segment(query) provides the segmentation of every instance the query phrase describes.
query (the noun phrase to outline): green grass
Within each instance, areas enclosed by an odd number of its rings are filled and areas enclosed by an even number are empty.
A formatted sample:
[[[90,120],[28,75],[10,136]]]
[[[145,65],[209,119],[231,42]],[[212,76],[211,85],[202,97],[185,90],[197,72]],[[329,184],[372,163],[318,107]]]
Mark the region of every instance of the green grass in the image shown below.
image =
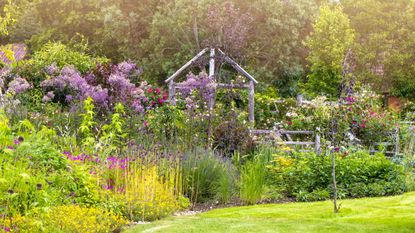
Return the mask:
[[[376,198],[371,198],[348,200],[341,201],[342,207],[339,214],[332,214],[332,202],[295,203],[248,206],[249,207],[238,207],[214,210],[195,216],[171,217],[166,219],[148,224],[136,226],[126,231],[127,233],[146,232],[201,232],[205,233],[212,232],[271,232],[275,233],[282,232],[299,232],[303,233],[322,232],[351,232],[355,233],[362,232],[383,232],[398,233],[402,232],[415,233],[415,192],[411,192],[400,196]]]

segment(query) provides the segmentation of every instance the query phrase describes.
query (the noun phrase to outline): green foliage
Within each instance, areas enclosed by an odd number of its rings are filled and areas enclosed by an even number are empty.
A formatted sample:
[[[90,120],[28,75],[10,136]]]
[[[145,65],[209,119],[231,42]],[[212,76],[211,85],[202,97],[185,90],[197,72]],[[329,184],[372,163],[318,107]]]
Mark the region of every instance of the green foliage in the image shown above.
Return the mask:
[[[376,91],[387,91],[399,96],[410,98],[414,98],[414,86],[412,81],[415,71],[413,64],[414,56],[414,35],[413,31],[415,27],[413,19],[415,12],[415,3],[410,0],[397,0],[392,2],[383,0],[376,1],[368,0],[357,1],[349,0],[341,0],[345,12],[349,16],[352,27],[356,30],[356,40],[358,42],[354,51],[356,59],[356,71],[355,73],[362,82],[371,84]]]
[[[331,97],[337,97],[341,80],[343,60],[346,54],[347,50],[351,48],[354,42],[354,31],[350,25],[350,21],[347,16],[343,12],[341,7],[339,6],[330,7],[329,5],[323,5],[320,10],[320,16],[313,26],[314,30],[307,41],[307,45],[310,50],[308,60],[311,64],[311,71],[308,77],[308,81],[305,85],[306,90],[312,95],[327,95]]]
[[[175,182],[174,175],[180,175],[178,174],[170,174],[164,179],[157,171],[158,167],[149,165],[147,166],[142,166],[140,171],[139,169],[130,170],[131,174],[127,179],[125,196],[123,195],[126,201],[126,206],[127,216],[131,219],[137,221],[141,220],[142,221],[156,220],[169,215],[181,208],[181,204],[176,197],[175,192],[176,183]]]
[[[250,161],[241,167],[241,184],[240,197],[242,201],[247,204],[255,204],[260,201],[263,196],[266,182],[266,174],[265,163],[262,158],[255,157],[254,161]]]
[[[106,147],[111,147],[108,149],[113,150],[118,148],[122,148],[122,147],[125,143],[126,134],[124,129],[125,125],[125,121],[123,118],[125,114],[124,106],[120,103],[118,103],[115,107],[115,112],[112,116],[110,124],[103,125],[101,128],[101,134],[100,141],[103,142]]]
[[[336,178],[340,197],[358,197],[388,195],[393,195],[402,193],[408,190],[404,167],[396,164],[387,159],[383,154],[377,154],[372,156],[367,152],[358,152],[348,155],[336,155]],[[295,198],[300,201],[313,201],[326,199],[330,196],[326,194],[331,192],[331,162],[329,156],[318,156],[314,154],[304,154],[294,153],[290,155],[284,154],[275,154],[272,163],[268,166],[272,179],[271,181],[274,185],[284,187],[286,194]]]
[[[12,9],[11,11],[12,6],[12,2],[11,0],[7,0],[7,3],[4,5],[2,10],[3,10],[4,15],[0,17],[0,34],[3,35],[7,35],[9,32],[8,28],[15,20],[13,15],[12,14]]]
[[[86,54],[82,51],[78,51],[67,46],[59,42],[51,43],[53,42],[48,42],[38,51],[35,52],[31,60],[32,62],[31,64],[39,70],[41,70],[53,64],[57,65],[60,69],[61,68],[72,65],[79,71],[82,73],[85,73],[95,67],[96,63],[104,62],[107,60],[100,58],[96,59]]]
[[[50,171],[55,170],[61,170],[66,168],[66,161],[53,145],[50,141],[43,139],[44,140],[36,138],[38,137],[34,137],[22,143],[16,148],[15,155],[16,159],[30,158],[33,163],[32,168],[35,169],[45,169]]]
[[[183,111],[172,105],[168,105],[166,104],[162,106],[153,109],[146,114],[146,121],[150,130],[154,133],[155,139],[161,143],[166,142],[172,142],[178,139],[179,135],[183,135],[186,126],[185,123],[185,117]]]
[[[226,202],[233,196],[235,188],[235,169],[230,161],[224,158],[220,158],[212,152],[210,151],[200,149],[186,155],[185,159],[183,162],[183,170],[184,194],[189,198],[192,203],[198,203],[216,199],[221,202]]]
[[[60,206],[54,207],[45,212],[38,211],[37,213],[26,216],[21,216],[19,215],[15,216],[11,219],[0,219],[0,224],[4,227],[6,227],[12,230],[12,232],[60,232],[64,233],[81,232],[101,233],[112,232],[121,230],[121,227],[128,222],[122,217],[118,216],[113,213],[99,209],[90,207],[83,207],[75,205],[67,205],[65,206]]]
[[[95,138],[93,133],[94,127],[97,124],[94,120],[95,115],[94,108],[94,102],[92,98],[88,97],[84,102],[84,111],[85,112],[80,115],[82,118],[82,122],[79,128],[79,131],[82,135],[82,143],[86,146],[93,146],[95,142]]]
[[[351,134],[359,140],[358,144],[369,147],[375,143],[392,140],[391,136],[399,124],[397,114],[392,111],[387,110],[382,107],[381,98],[373,92],[362,89],[347,101],[340,105],[329,102],[326,97],[317,97],[313,99],[306,104],[288,107],[282,122],[285,129],[293,130],[307,130],[314,131],[318,129],[324,139],[328,140],[333,137],[330,134],[332,125],[331,124],[333,115],[340,120],[337,123],[337,132],[336,140],[346,145],[357,142],[351,142],[347,134]]]
[[[3,109],[0,108],[0,147],[1,145],[0,150],[11,143],[12,140],[11,129],[9,125],[9,120],[6,116]]]

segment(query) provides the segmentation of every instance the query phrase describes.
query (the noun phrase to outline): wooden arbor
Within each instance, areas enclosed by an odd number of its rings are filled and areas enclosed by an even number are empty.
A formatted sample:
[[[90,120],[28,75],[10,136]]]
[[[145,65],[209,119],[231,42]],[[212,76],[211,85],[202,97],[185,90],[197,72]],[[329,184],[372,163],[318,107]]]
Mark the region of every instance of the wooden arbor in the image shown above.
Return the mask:
[[[217,69],[215,66],[217,61],[217,58],[221,58],[225,62],[232,66],[237,72],[249,80],[249,85],[238,85],[227,83],[217,83],[216,88],[229,88],[233,89],[238,88],[245,88],[249,89],[249,122],[254,124],[254,105],[255,85],[258,84],[258,81],[246,71],[237,63],[223,52],[219,49],[213,48],[205,48],[198,54],[194,57],[167,79],[165,81],[169,86],[169,100],[171,104],[175,105],[176,101],[175,94],[178,87],[176,83],[175,84],[175,79],[182,74],[185,70],[194,65],[197,61],[205,56],[208,51],[210,51],[209,62],[209,77],[213,78],[213,80],[217,80],[215,76]],[[214,104],[214,100],[210,104],[210,108],[213,108]]]

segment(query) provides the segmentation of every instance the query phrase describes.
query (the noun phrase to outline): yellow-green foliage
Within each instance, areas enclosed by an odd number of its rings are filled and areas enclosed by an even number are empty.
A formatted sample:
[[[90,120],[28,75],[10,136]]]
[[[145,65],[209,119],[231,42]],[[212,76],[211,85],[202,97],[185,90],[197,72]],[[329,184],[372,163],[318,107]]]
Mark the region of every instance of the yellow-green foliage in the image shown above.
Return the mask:
[[[64,206],[55,207],[46,213],[28,217],[24,216],[15,216],[11,219],[0,219],[0,224],[3,229],[0,228],[2,230],[10,229],[10,232],[32,232],[30,233],[41,232],[68,233],[101,233],[112,232],[119,229],[128,222],[125,219],[110,212],[106,212],[100,209],[94,208],[81,207],[76,205],[70,205]]]
[[[171,214],[177,210],[188,206],[188,200],[180,196],[176,184],[180,182],[179,178],[179,174],[174,171],[168,171],[168,174],[160,175],[158,171],[158,167],[155,165],[147,165],[140,168],[142,169],[131,169],[129,174],[126,178],[126,183],[124,197],[127,204],[127,211],[130,219],[139,220],[154,220]]]
[[[9,120],[5,115],[2,108],[1,110],[0,108],[0,146],[3,147],[7,145],[10,142],[11,138],[11,130],[9,126]]]

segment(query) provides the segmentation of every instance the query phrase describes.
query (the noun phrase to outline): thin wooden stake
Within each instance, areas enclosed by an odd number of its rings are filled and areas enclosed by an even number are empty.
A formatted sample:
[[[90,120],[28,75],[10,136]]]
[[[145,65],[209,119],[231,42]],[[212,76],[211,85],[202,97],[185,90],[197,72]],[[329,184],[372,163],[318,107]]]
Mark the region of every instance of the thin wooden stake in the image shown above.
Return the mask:
[[[255,120],[254,112],[255,98],[255,86],[254,81],[251,80],[249,83],[249,122],[252,124],[254,124]]]

